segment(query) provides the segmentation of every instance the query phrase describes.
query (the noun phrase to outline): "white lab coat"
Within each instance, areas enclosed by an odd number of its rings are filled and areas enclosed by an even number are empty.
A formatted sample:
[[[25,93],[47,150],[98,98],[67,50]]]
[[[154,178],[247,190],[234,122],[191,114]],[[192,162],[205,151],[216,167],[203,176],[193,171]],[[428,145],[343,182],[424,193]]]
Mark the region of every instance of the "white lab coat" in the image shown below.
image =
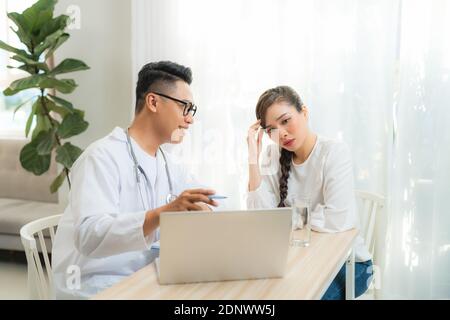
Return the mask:
[[[145,205],[144,209],[138,187],[124,129],[116,127],[109,135],[95,142],[88,147],[74,164],[70,174],[72,186],[69,197],[69,203],[59,223],[52,251],[52,261],[56,299],[87,298],[104,289],[152,262],[157,255],[157,251],[150,250],[152,244],[159,239],[159,229],[147,237],[143,236],[143,224],[146,211],[166,204],[166,198],[169,193],[169,188],[164,159],[158,149],[156,158],[150,156],[141,149],[136,142],[132,140],[134,151],[139,162],[145,171],[150,181],[150,188],[145,187],[145,179],[141,176],[141,188]],[[191,175],[166,152],[174,193],[177,195],[187,189],[202,187]],[[81,277],[78,285],[77,279],[78,270]]]

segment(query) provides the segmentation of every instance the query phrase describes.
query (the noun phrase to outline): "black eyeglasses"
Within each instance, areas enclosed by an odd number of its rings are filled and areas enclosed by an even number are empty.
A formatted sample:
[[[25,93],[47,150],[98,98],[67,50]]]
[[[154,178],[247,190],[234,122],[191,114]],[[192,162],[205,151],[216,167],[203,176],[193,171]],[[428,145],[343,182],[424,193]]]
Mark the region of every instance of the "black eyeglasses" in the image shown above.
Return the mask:
[[[151,92],[155,94],[166,98],[179,103],[183,105],[184,106],[183,115],[183,116],[187,116],[190,113],[192,113],[192,117],[194,116],[197,110],[197,106],[191,102],[180,100],[164,94],[156,92]]]

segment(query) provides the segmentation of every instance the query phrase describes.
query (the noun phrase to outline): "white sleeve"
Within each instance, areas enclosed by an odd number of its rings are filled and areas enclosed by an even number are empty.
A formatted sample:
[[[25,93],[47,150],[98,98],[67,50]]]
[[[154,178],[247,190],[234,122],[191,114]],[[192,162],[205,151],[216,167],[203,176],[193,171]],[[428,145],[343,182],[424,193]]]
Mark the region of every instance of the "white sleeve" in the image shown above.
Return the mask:
[[[269,208],[273,208],[277,207],[280,200],[278,184],[279,155],[278,147],[275,145],[269,145],[263,154],[260,167],[261,177],[261,184],[256,190],[247,192],[246,200],[248,209]]]
[[[272,208],[276,208],[278,205],[277,197],[269,181],[269,176],[262,176],[262,180],[260,186],[256,190],[247,192],[247,209]]]
[[[355,227],[355,206],[353,174],[352,164],[350,151],[346,145],[342,143],[337,143],[330,151],[324,165],[324,181],[323,188],[324,204],[319,204],[311,211],[311,222],[312,230],[320,232],[339,232],[348,230]]]
[[[153,239],[153,235],[144,238],[143,227],[146,211],[124,213],[119,211],[119,192],[120,188],[119,171],[109,154],[98,152],[94,156],[90,154],[85,155],[74,167],[71,174],[72,187],[70,194],[70,204],[75,226],[74,235],[75,248],[83,255],[95,258],[105,257],[131,251],[142,251],[150,248],[150,244]]]

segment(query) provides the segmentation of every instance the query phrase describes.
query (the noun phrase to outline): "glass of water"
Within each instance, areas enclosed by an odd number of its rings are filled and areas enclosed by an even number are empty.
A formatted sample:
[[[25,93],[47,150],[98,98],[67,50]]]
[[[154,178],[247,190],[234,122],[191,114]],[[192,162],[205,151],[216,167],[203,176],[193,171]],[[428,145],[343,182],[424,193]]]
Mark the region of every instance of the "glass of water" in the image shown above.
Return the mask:
[[[290,200],[291,200],[292,213],[291,232],[291,241],[290,239],[291,246],[300,246],[305,247],[310,245],[311,231],[310,202],[309,198],[293,195]]]

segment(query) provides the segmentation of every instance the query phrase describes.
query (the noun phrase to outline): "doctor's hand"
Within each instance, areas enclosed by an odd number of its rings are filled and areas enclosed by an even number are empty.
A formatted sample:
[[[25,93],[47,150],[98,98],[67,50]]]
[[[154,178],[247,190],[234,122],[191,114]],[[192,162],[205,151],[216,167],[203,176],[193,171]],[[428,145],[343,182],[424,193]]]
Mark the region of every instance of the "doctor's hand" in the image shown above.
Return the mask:
[[[208,196],[216,193],[212,190],[206,189],[189,189],[180,194],[175,200],[163,207],[165,211],[201,211],[207,208],[206,204],[208,205],[217,206],[218,204],[217,202],[208,198]]]
[[[201,211],[206,209],[206,204],[214,206],[218,206],[217,202],[208,198],[209,195],[215,194],[215,191],[207,189],[189,189],[191,190],[186,190],[182,193],[173,201],[168,204],[150,211],[146,212],[145,221],[144,220],[143,230],[144,236],[147,236],[156,230],[159,225],[160,221],[160,214],[163,212],[186,211]]]
[[[251,165],[258,164],[259,158],[261,152],[262,144],[262,136],[264,132],[262,128],[261,127],[261,120],[259,120],[252,125],[251,125],[248,131],[247,141],[248,145],[248,156],[249,164]]]

